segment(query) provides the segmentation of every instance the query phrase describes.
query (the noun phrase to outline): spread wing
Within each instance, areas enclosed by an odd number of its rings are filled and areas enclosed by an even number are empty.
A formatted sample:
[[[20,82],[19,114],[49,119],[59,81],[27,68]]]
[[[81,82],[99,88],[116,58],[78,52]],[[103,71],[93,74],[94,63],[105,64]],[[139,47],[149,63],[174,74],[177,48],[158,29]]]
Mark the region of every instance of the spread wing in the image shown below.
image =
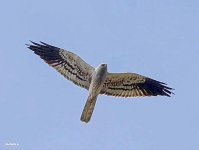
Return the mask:
[[[138,74],[132,73],[108,73],[105,82],[101,91],[101,94],[112,95],[112,96],[127,97],[146,96],[155,96],[159,95],[164,96],[169,96],[174,93],[171,92],[172,88],[168,87],[167,87],[165,83],[154,80],[147,77],[142,76]]]
[[[41,42],[41,44],[40,44],[33,42],[32,41],[32,45],[27,45],[29,49],[33,51],[36,55],[40,56],[45,62],[54,68],[66,78],[69,80],[70,80],[77,85],[87,89],[89,89],[90,82],[91,80],[91,76],[94,69],[94,68],[81,59],[80,57],[73,53],[63,49]]]

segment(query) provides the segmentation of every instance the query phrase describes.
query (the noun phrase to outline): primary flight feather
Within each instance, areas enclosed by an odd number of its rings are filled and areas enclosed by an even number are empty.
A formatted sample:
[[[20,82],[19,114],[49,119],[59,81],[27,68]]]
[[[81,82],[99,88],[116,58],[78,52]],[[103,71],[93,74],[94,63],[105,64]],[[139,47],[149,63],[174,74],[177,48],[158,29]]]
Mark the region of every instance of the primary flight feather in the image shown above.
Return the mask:
[[[95,68],[86,63],[85,61],[75,54],[69,51],[47,44],[43,42],[39,43],[32,42],[32,44],[27,44],[28,48],[33,51],[36,55],[40,56],[45,62],[54,68],[66,78],[71,81],[75,84],[88,90],[89,92],[88,97],[81,116],[81,121],[85,122],[89,122],[93,112],[96,102],[98,94],[104,94],[113,96],[124,97],[152,96],[169,96],[174,93],[171,92],[172,88],[168,87],[165,83],[134,73],[109,73],[107,70],[107,64],[101,64]]]

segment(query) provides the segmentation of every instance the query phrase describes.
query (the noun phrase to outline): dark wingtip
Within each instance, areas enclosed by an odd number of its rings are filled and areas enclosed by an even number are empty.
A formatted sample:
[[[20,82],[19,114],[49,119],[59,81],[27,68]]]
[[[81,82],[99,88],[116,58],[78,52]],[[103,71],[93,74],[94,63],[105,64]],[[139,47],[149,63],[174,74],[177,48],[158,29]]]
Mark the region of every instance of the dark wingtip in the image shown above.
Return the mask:
[[[47,44],[43,42],[38,43],[31,41],[30,41],[31,42],[30,44],[26,44],[27,48],[34,52],[37,55],[41,57],[41,58],[49,63],[52,63],[49,61],[55,60],[55,58],[57,59],[61,59],[61,55],[60,57],[59,52],[60,48],[57,48],[53,46]]]
[[[25,47],[26,45],[29,49],[31,45],[32,44],[25,44]],[[30,39],[29,42],[33,43]]]
[[[149,78],[147,78],[146,81],[146,83],[151,92],[156,95],[166,96],[171,97],[171,95],[175,95],[174,92],[171,91],[175,89],[174,88],[168,87],[166,83],[162,82]]]
[[[41,41],[38,43],[34,42],[30,40],[29,40],[31,44],[24,44],[30,49],[33,47],[39,47],[37,48],[45,47],[48,48],[46,47],[53,49],[61,49],[57,47],[56,47]]]
[[[175,95],[175,93],[171,91],[176,90],[173,88],[171,88],[167,86],[164,86],[164,92],[169,95],[170,98],[172,96],[170,95]]]
[[[39,44],[30,40],[28,41],[34,45],[28,44],[24,44],[29,48],[32,46],[38,45],[36,46],[40,45]]]
[[[31,45],[29,44],[25,44],[25,46],[29,47]]]
[[[44,42],[40,41],[41,44],[46,45],[50,45]]]
[[[162,85],[162,90],[163,94],[161,95],[171,97],[171,95],[175,95],[174,92],[171,91],[175,89]]]

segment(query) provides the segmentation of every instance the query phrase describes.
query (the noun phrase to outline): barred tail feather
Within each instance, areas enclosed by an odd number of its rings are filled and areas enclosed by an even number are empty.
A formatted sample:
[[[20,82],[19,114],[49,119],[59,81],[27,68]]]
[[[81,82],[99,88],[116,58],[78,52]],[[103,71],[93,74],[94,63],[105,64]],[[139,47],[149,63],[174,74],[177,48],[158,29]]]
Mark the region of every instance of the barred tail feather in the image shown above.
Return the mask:
[[[84,107],[81,117],[81,121],[87,123],[90,121],[96,102],[97,98],[97,96],[93,96],[95,97],[89,95],[89,96]]]

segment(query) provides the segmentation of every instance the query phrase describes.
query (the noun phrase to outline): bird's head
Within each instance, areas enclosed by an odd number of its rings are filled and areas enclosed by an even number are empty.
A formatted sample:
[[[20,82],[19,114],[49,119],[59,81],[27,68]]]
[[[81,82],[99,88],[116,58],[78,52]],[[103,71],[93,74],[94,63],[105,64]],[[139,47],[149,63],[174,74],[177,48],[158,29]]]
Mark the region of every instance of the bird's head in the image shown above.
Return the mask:
[[[107,64],[101,63],[103,64],[98,65],[96,69],[96,70],[107,71]]]
[[[107,70],[107,64],[103,63],[99,65],[100,68],[104,70]]]
[[[100,64],[101,67],[107,68],[107,64],[101,63],[103,64]]]

